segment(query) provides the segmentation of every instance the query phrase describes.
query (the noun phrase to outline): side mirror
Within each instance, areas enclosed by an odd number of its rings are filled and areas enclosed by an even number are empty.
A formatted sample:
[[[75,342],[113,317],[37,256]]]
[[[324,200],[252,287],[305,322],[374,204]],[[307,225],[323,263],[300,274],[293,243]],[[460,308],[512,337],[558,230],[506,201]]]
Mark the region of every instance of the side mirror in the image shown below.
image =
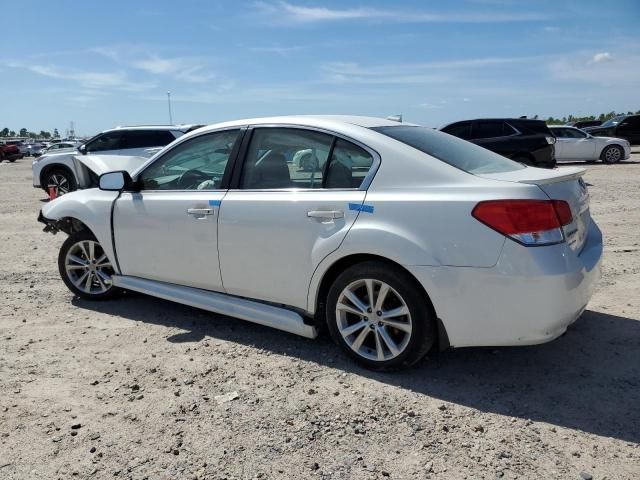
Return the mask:
[[[115,171],[102,174],[99,178],[99,186],[100,190],[109,191],[121,191],[126,188],[131,186],[133,182],[129,173],[125,171]]]
[[[79,145],[78,150],[81,154],[86,155],[87,150],[86,149],[86,144],[85,146],[84,144],[80,146]]]

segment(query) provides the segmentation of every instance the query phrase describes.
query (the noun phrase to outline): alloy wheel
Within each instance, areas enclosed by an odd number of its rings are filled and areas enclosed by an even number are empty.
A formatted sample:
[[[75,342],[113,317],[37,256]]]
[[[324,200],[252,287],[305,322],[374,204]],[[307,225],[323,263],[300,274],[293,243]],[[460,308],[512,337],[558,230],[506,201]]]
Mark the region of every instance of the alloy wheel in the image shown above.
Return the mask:
[[[93,240],[81,240],[70,247],[66,255],[64,265],[67,276],[77,289],[87,294],[99,294],[107,292],[112,286],[112,276],[114,272],[113,268],[110,262],[99,243]]]
[[[54,173],[49,176],[47,182],[47,187],[55,187],[57,195],[59,196],[70,192],[70,183],[68,179],[62,174],[58,173]]]
[[[358,355],[369,360],[378,361],[387,361],[400,355],[407,347],[411,338],[412,330],[412,318],[407,304],[400,294],[386,283],[375,279],[361,279],[348,284],[339,295],[335,313],[338,330],[349,347]]]
[[[615,147],[610,147],[605,153],[605,160],[609,163],[614,163],[618,162],[621,158],[621,152],[619,148]]]

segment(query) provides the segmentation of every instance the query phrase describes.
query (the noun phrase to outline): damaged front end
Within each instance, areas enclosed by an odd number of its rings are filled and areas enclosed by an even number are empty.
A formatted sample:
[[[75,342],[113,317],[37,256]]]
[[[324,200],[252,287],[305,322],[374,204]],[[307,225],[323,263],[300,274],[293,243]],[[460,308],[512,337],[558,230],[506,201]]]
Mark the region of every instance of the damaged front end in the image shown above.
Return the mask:
[[[54,234],[54,235],[61,231],[69,235],[82,229],[86,227],[78,220],[68,217],[57,220],[49,219],[43,215],[42,211],[40,211],[37,220],[45,225],[43,232],[48,232]]]

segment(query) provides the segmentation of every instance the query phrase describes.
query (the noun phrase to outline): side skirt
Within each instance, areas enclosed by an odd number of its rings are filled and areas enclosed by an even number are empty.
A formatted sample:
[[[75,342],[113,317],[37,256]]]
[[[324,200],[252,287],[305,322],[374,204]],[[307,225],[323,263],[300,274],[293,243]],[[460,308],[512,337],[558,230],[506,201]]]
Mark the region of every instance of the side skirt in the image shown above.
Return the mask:
[[[305,324],[301,315],[290,310],[269,305],[263,303],[221,293],[129,276],[113,275],[112,279],[114,286],[146,294],[209,311],[241,319],[288,332],[297,335],[313,339],[318,335],[315,327]]]

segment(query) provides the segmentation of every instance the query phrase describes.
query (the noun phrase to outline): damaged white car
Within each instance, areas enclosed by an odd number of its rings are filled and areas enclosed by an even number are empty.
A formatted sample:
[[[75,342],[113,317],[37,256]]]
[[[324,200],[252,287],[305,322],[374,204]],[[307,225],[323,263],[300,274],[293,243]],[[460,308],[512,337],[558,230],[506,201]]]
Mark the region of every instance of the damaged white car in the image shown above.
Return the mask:
[[[581,168],[542,169],[527,167],[466,141],[429,128],[381,119],[364,117],[300,116],[233,121],[202,128],[180,138],[131,174],[125,171],[102,174],[98,188],[74,192],[44,205],[39,218],[47,231],[69,234],[59,253],[58,266],[63,281],[74,294],[87,299],[109,299],[123,290],[136,291],[313,338],[325,326],[337,343],[357,361],[371,368],[401,368],[418,362],[431,348],[479,346],[529,345],[549,341],[564,333],[586,307],[600,275],[603,236],[590,215],[588,192]]]
[[[51,187],[55,188],[56,197],[79,189],[88,188],[97,186],[97,180],[100,174],[115,170],[124,170],[132,172],[165,146],[198,126],[187,125],[171,126],[124,126],[104,131],[78,147],[44,154],[32,161],[33,187],[44,189],[47,193]]]

